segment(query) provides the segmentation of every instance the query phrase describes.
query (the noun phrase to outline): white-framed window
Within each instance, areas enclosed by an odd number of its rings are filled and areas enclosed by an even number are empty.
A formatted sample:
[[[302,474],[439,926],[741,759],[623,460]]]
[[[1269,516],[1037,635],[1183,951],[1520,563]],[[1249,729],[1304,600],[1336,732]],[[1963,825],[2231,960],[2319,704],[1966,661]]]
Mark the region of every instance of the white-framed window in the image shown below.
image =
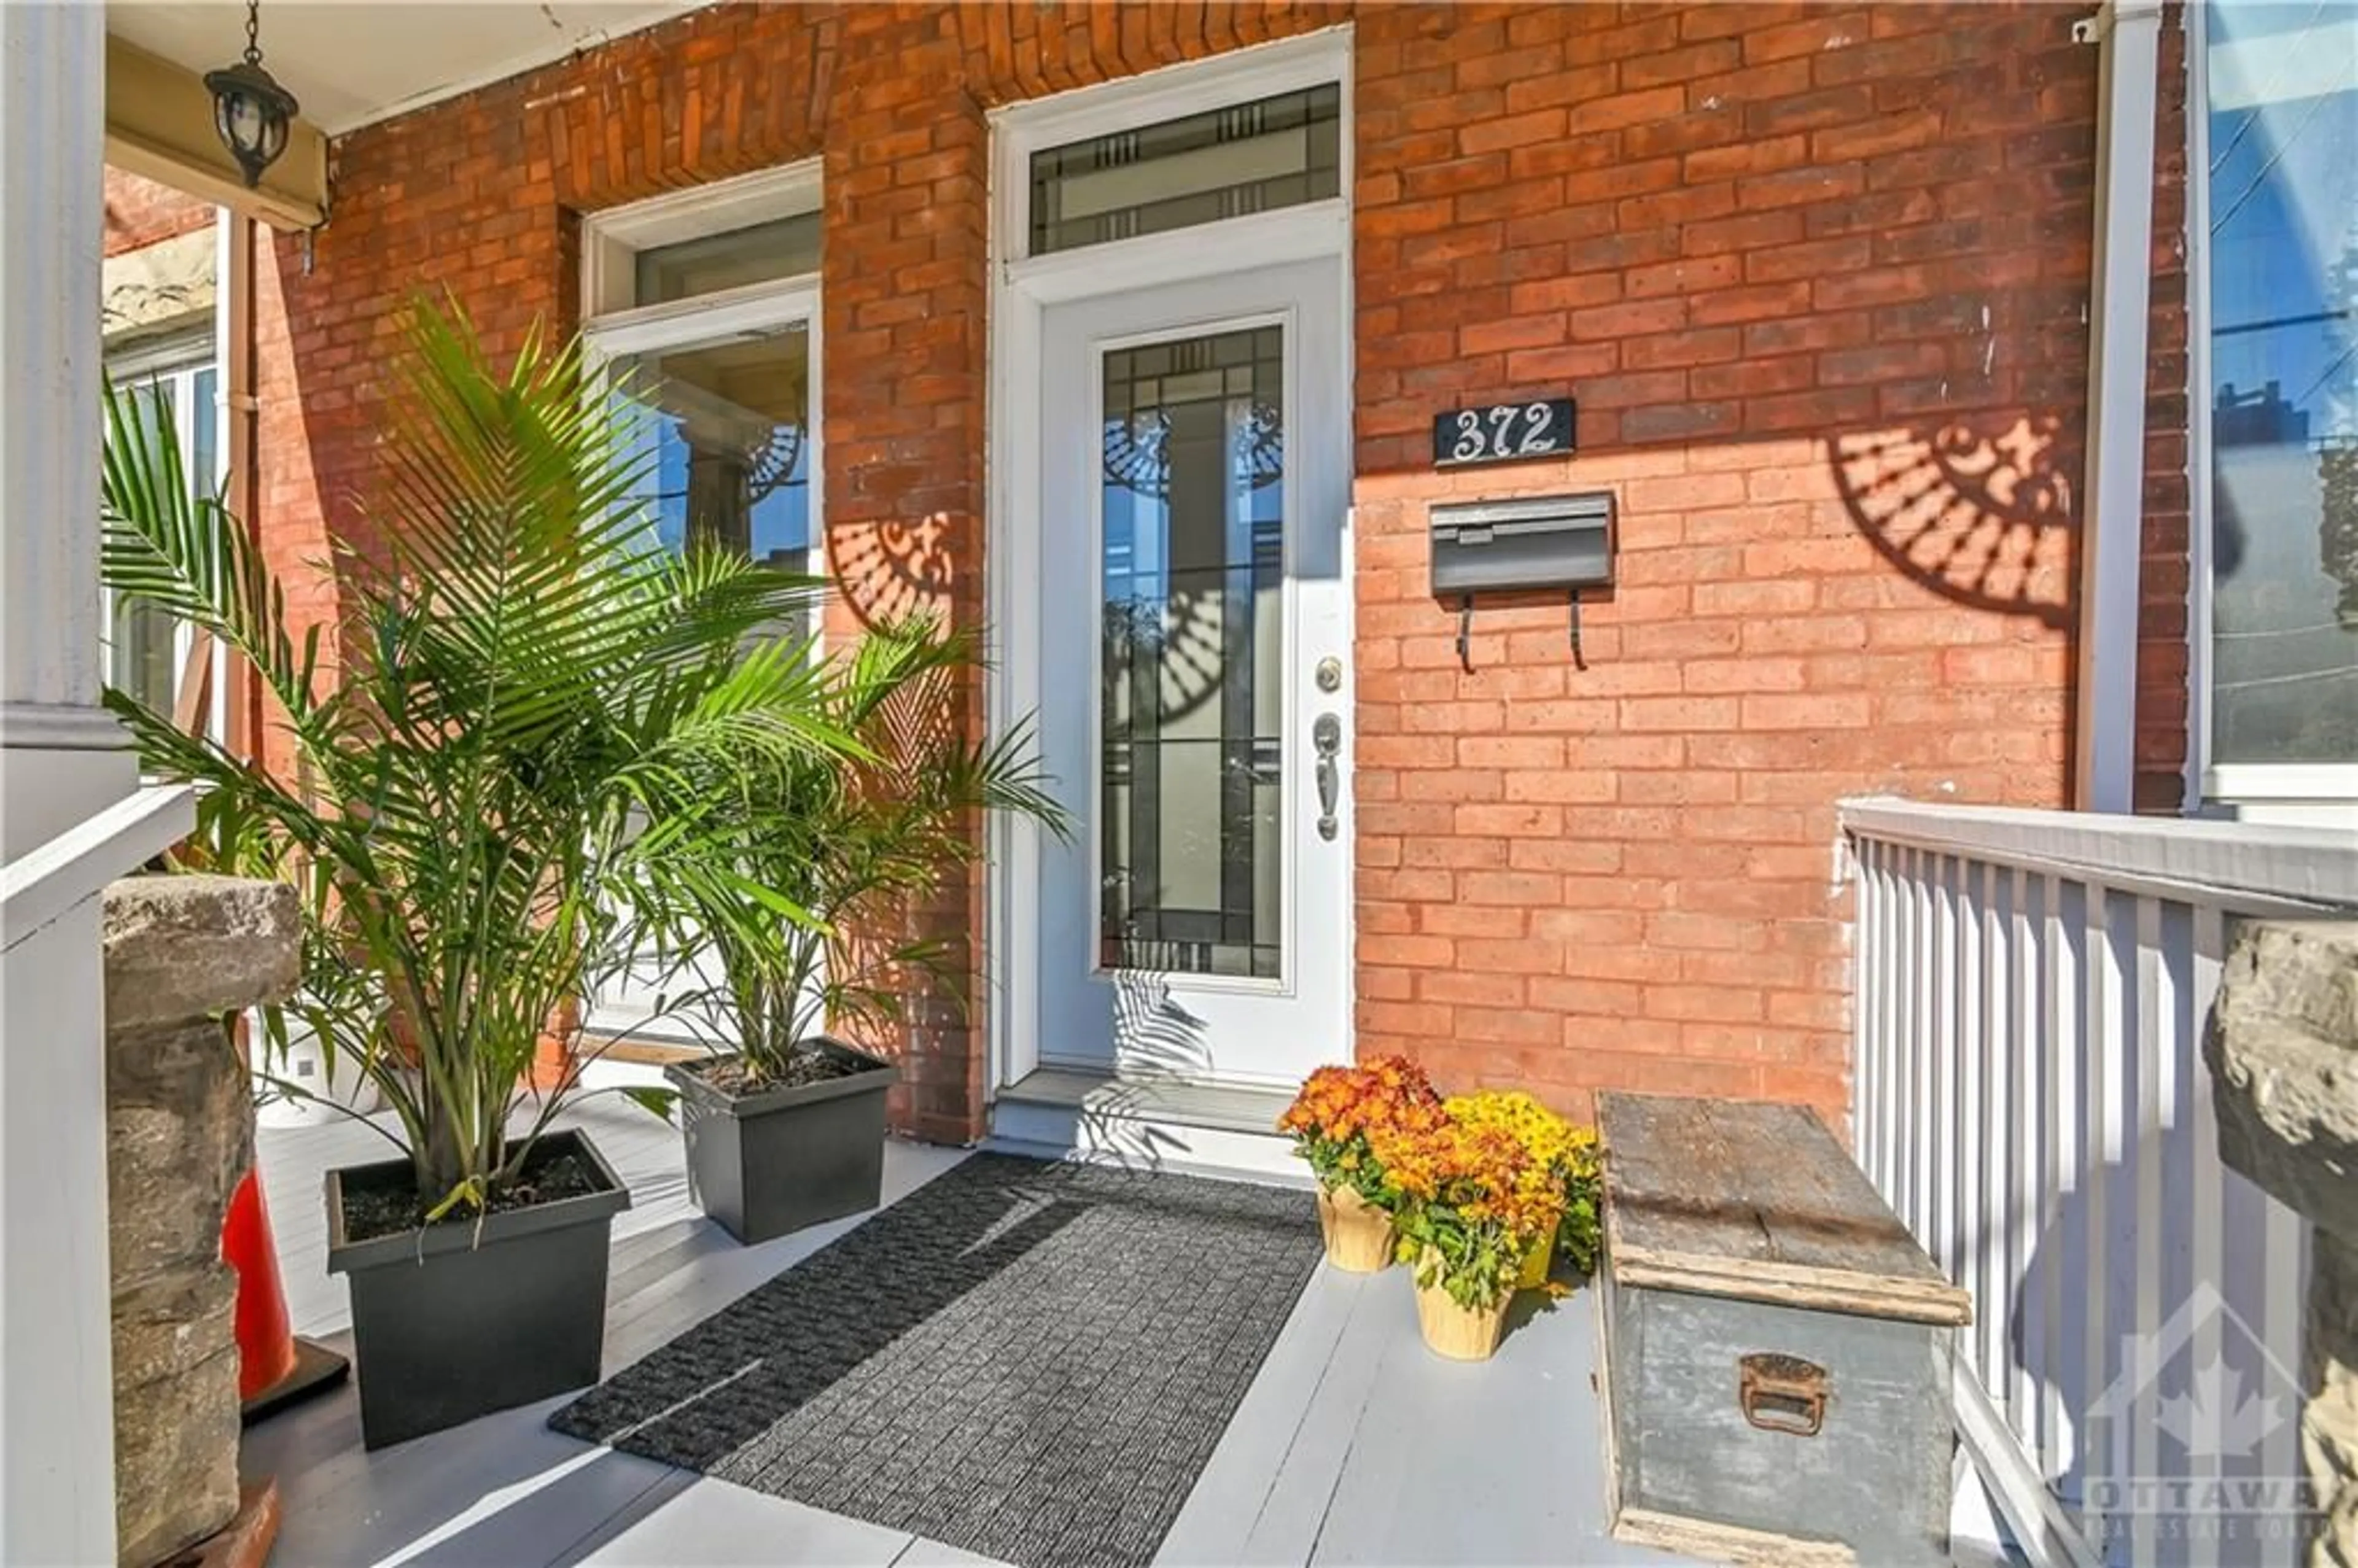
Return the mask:
[[[660,539],[676,549],[693,540],[717,544],[786,571],[822,570],[823,468],[821,445],[820,189],[817,165],[806,164],[678,192],[590,217],[583,228],[585,332],[603,391],[646,460],[644,489],[631,501],[652,520]],[[708,1037],[720,1020],[683,1018],[664,1009],[662,992],[683,984],[651,951],[592,1000],[590,1022],[596,1031],[661,1041]],[[782,635],[817,638],[817,626],[793,626]],[[709,984],[718,973],[699,961],[700,979]]]
[[[210,332],[183,335],[111,358],[106,366],[107,380],[129,401],[143,429],[169,432],[177,445],[191,499],[217,496],[225,475],[220,421],[221,373]],[[190,657],[194,642],[191,628],[151,606],[116,601],[110,593],[104,605],[107,683],[137,697],[157,712],[171,718],[178,713],[183,691],[191,677]],[[223,719],[221,681],[213,680],[204,710],[186,717],[218,735]]]
[[[708,539],[786,570],[811,570],[821,535],[823,476],[820,442],[819,190],[816,168],[799,166],[666,196],[593,217],[586,226],[584,297],[593,308],[586,328],[591,350],[605,369],[604,385],[649,460],[648,490],[637,498],[668,545]]]
[[[2358,811],[2358,9],[2336,0],[2209,0],[2190,11],[2194,557],[2192,654],[2193,792],[2205,805],[2249,815],[2319,817]]]

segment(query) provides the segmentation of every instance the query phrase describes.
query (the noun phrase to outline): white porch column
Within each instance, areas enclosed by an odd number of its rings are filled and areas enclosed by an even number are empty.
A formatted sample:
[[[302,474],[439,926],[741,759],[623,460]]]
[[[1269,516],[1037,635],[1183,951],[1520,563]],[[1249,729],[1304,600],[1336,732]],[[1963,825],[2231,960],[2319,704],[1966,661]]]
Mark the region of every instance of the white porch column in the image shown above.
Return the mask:
[[[5,585],[0,652],[0,858],[15,859],[134,789],[136,776],[120,727],[97,706],[103,679],[96,529],[101,373],[100,291],[103,190],[103,7],[68,2],[0,6],[0,583]]]
[[[133,793],[137,772],[120,729],[96,705],[102,680],[97,551],[105,12],[102,5],[0,4],[0,864],[30,877],[30,853]],[[101,969],[97,885],[120,867],[93,867],[88,893],[55,910],[12,899],[0,976],[0,1563],[111,1565],[115,1558]]]
[[[2077,676],[2076,808],[2125,813],[2133,807],[2151,245],[2160,0],[2108,0],[2077,36],[2102,48],[2086,466],[2081,542],[2082,601]]]

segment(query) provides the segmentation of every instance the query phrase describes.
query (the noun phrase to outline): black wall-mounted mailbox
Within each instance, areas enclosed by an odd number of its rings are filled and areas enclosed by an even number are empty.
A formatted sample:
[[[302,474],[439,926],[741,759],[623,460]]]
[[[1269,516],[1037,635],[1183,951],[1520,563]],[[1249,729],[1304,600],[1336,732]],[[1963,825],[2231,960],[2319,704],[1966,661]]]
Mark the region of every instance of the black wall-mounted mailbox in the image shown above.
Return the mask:
[[[1459,597],[1488,592],[1579,588],[1610,583],[1615,506],[1608,492],[1514,500],[1438,505],[1430,508],[1432,591],[1437,596]]]

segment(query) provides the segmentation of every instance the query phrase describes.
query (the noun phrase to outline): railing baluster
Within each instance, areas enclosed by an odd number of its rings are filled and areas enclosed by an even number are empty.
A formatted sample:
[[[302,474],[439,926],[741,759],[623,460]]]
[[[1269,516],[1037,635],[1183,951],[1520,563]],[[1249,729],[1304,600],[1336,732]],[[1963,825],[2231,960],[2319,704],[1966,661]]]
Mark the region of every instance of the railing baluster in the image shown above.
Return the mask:
[[[2046,1315],[2042,1374],[2047,1389],[2045,1422],[2051,1446],[2046,1456],[2050,1480],[2067,1487],[2066,1499],[2077,1505],[2083,1407],[2071,1397],[2083,1386],[2071,1368],[2082,1357],[2072,1331],[2082,1295],[2081,1281],[2071,1278],[2074,1250],[2082,1271],[2087,1257],[2083,1237],[2074,1237],[2067,1221],[2079,1204],[2084,1183],[2083,1119],[2088,1087],[2085,1040],[2088,891],[2083,884],[2051,875],[2046,877],[2049,936],[2048,1023],[2048,1122],[2053,1153],[2051,1201],[2042,1217],[2040,1252]]]
[[[1912,1033],[1912,1003],[1915,966],[1912,917],[1913,881],[1907,870],[1909,851],[1894,847],[1886,857],[1885,868],[1889,892],[1886,914],[1887,940],[1886,950],[1891,982],[1885,1008],[1887,1074],[1885,1100],[1886,1142],[1882,1193],[1896,1213],[1906,1215],[1901,1200],[1908,1134],[1914,1114],[1907,1067]]]
[[[1890,846],[1885,859],[1885,873],[1889,893],[1885,919],[1887,967],[1891,982],[1886,1006],[1885,1138],[1878,1187],[1887,1203],[1904,1218],[1906,1213],[1902,1185],[1905,1162],[1904,1141],[1909,1122],[1907,1066],[1911,1018],[1912,978],[1912,882],[1906,872],[1909,852],[1904,846]]]
[[[2304,1364],[2305,1348],[2301,1320],[2307,1296],[2309,1264],[2309,1225],[2300,1215],[2282,1205],[2266,1201],[2265,1310],[2259,1327],[2261,1343],[2249,1358],[2272,1360],[2275,1366],[2250,1365],[2243,1387],[2261,1390],[2284,1389],[2287,1379],[2299,1379]],[[2258,1477],[2280,1487],[2304,1475],[2299,1420],[2278,1421],[2259,1446]],[[2277,1561],[2288,1564],[2299,1559],[2290,1550],[2282,1550]]]
[[[1913,892],[1915,931],[1911,961],[1915,975],[1913,1007],[1915,1021],[1910,1042],[1909,1157],[1905,1217],[1918,1240],[1930,1247],[1932,1235],[1931,1165],[1936,1148],[1932,1131],[1937,1105],[1934,1073],[1937,1046],[1936,1000],[1939,993],[1939,944],[1936,922],[1937,902],[1933,882],[1937,869],[1932,856],[1920,852],[1916,857]]]
[[[1900,881],[1898,911],[1901,937],[1895,948],[1895,961],[1900,965],[1895,1077],[1897,1117],[1894,1123],[1894,1180],[1890,1201],[1898,1217],[1915,1233],[1915,1169],[1917,1143],[1922,1113],[1923,1083],[1918,1061],[1925,1047],[1922,1005],[1929,955],[1925,948],[1921,857],[1916,849],[1904,847],[1900,850]]]
[[[2127,1446],[2128,1478],[2158,1476],[2162,1370],[2158,1358],[2162,1258],[2169,1239],[2161,1203],[2166,1084],[2175,1065],[2169,1058],[2164,1011],[2169,1001],[2163,975],[2162,905],[2156,898],[2139,897],[2133,905],[2134,1049],[2128,1052],[2127,1071],[2135,1085],[2133,1098],[2120,1096],[2128,1119],[2125,1170],[2133,1217],[2123,1238],[2129,1254],[2121,1306],[2106,1327],[2109,1337],[2124,1346],[2122,1374],[2134,1379],[2141,1392]],[[2154,1510],[2141,1508],[2135,1516],[2131,1552],[2141,1563],[2160,1559]],[[2173,1541],[2169,1560],[2182,1562],[2182,1550]]]
[[[2078,1394],[2084,1411],[2116,1387],[2123,1349],[2115,1315],[2131,1298],[2133,1273],[2129,1255],[2135,1242],[2125,1233],[2134,1221],[2133,1191],[2126,1181],[2127,1141],[2128,1037],[2135,1025],[2135,900],[2098,883],[2089,889],[2089,1014],[2084,1046],[2089,1061],[2084,1227],[2081,1236],[2087,1264],[2081,1312],[2084,1352]],[[2124,1425],[2136,1419],[2115,1411],[2100,1450],[2083,1443],[2083,1457],[2091,1476],[2108,1477],[2121,1474],[2126,1447]]]
[[[2002,1275],[2011,1289],[2027,1278],[2033,1244],[2039,1233],[2048,1154],[2039,1025],[2044,948],[2038,942],[2032,900],[2034,882],[2027,870],[2017,866],[2010,871],[2010,946],[2013,957],[2008,977],[2015,1098],[2010,1115],[2010,1184]],[[2014,1429],[2028,1452],[2038,1453],[2043,1441],[2032,1350],[2011,1352],[2014,1367],[2006,1401]],[[2017,1303],[2025,1316],[2020,1334],[2025,1346],[2035,1345],[2037,1325],[2042,1321],[2043,1303],[2025,1298]]]
[[[2153,1012],[2160,1036],[2155,1060],[2160,1070],[2157,1109],[2162,1133],[2155,1145],[2158,1183],[2156,1227],[2160,1238],[2156,1281],[2158,1325],[2164,1325],[2192,1299],[2195,1214],[2194,1151],[2197,1127],[2209,1116],[2209,1099],[2196,1100],[2197,1016],[2194,1011],[2194,910],[2185,903],[2170,900],[2159,903],[2157,983]],[[2214,1564],[2217,1542],[2201,1532],[2188,1532],[2172,1548],[2177,1560],[2190,1564]],[[2177,1388],[2165,1384],[2165,1398]]]
[[[2299,1368],[2308,1233],[2300,1219],[2223,1166],[2200,1043],[2235,916],[2358,911],[2358,855],[2329,837],[2249,827],[1875,802],[1844,809],[1855,878],[1855,1142],[1863,1169],[1941,1266],[1973,1294],[1977,1317],[1957,1349],[2020,1452],[1991,1455],[1986,1425],[1969,1427],[1969,1447],[2040,1564],[2063,1563],[2058,1528],[2098,1558],[2151,1563],[2296,1563],[2298,1546],[2176,1530],[2154,1479],[2282,1487],[2300,1474],[2297,1422],[2278,1422],[2250,1454],[2224,1426],[2243,1407],[2209,1409],[2194,1377],[2223,1365],[2239,1392],[2280,1395],[2278,1369]],[[2175,1424],[2198,1414],[2211,1430],[2182,1433]]]
[[[2210,1080],[2198,1049],[2192,1052],[2188,1076],[2191,1134],[2190,1229],[2189,1302],[2226,1301],[2223,1264],[2228,1175],[2220,1158],[2217,1121],[2210,1113]],[[2205,1016],[2217,989],[2225,950],[2225,914],[2216,904],[2205,904],[2193,910],[2189,1009],[2194,1020]],[[2220,1364],[2223,1349],[2223,1313],[2197,1310],[2193,1322],[2189,1361],[2197,1368]],[[2215,1481],[2222,1473],[2217,1446],[2199,1444],[2190,1458],[2195,1482]],[[2201,1541],[2191,1561],[2206,1566],[2223,1561],[2219,1542]]]
[[[1934,1092],[1930,1162],[1933,1201],[1929,1218],[1932,1256],[1952,1279],[1957,1273],[1956,1238],[1958,1176],[1957,1120],[1961,1067],[1959,973],[1961,925],[1957,887],[1957,862],[1944,856],[1940,860],[1936,891],[1938,944],[1935,979],[1935,1028],[1932,1066]]]
[[[1850,959],[1853,977],[1853,1087],[1850,1110],[1852,1146],[1861,1169],[1872,1174],[1877,1168],[1882,1126],[1877,1113],[1882,1075],[1878,1008],[1885,979],[1884,954],[1875,935],[1880,911],[1878,881],[1875,867],[1880,847],[1851,839],[1847,847],[1854,865],[1855,909]]]
[[[1869,1173],[1887,1203],[1896,1198],[1897,1140],[1905,1117],[1898,1086],[1902,1033],[1901,982],[1907,965],[1899,919],[1902,887],[1894,866],[1898,851],[1879,842],[1877,846],[1876,880],[1878,889],[1877,915],[1872,936],[1877,945],[1881,979],[1876,1018],[1879,1074],[1874,1114],[1878,1125],[1877,1159]]]
[[[2224,1371],[2244,1388],[2264,1388],[2262,1370],[2248,1336],[2232,1330],[2230,1325],[2246,1325],[2252,1333],[2266,1336],[2267,1302],[2275,1292],[2268,1274],[2272,1264],[2269,1227],[2273,1206],[2260,1190],[2233,1171],[2223,1171],[2222,1293],[2225,1305],[2210,1340]],[[2239,1480],[2255,1480],[2269,1472],[2268,1456],[2263,1452],[2248,1449],[2220,1454],[2222,1476],[2231,1485]]]
[[[2012,1013],[2008,984],[2016,956],[2011,944],[2011,884],[1993,863],[1982,865],[1983,953],[1981,978],[1984,1076],[1980,1141],[1983,1160],[1979,1227],[1976,1236],[1975,1325],[1981,1379],[1998,1409],[2006,1409],[2009,1386],[2004,1326],[2011,1309],[2011,1281],[2003,1266],[2008,1238],[2016,1224],[2012,1185],[2017,1179],[2011,1140],[2014,1090]]]
[[[1956,968],[1951,980],[1958,1031],[1952,1057],[1956,1076],[1948,1168],[1952,1185],[1949,1271],[1979,1303],[1987,1302],[1986,1284],[1980,1276],[1980,1234],[1985,1219],[1981,1203],[1985,1150],[1983,1134],[1988,1043],[1982,977],[1986,961],[1980,868],[1961,860],[1956,865]],[[1978,1336],[1969,1332],[1957,1352],[1977,1378],[1982,1377]]]

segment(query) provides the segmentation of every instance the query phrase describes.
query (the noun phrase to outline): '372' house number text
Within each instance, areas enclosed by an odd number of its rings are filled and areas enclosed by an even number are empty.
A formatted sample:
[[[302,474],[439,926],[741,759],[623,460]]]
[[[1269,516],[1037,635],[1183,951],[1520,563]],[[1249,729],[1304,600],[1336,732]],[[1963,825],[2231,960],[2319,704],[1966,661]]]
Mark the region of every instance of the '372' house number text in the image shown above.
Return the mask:
[[[1574,402],[1570,398],[1512,403],[1452,410],[1434,416],[1433,464],[1437,468],[1513,460],[1567,454],[1574,449]]]

